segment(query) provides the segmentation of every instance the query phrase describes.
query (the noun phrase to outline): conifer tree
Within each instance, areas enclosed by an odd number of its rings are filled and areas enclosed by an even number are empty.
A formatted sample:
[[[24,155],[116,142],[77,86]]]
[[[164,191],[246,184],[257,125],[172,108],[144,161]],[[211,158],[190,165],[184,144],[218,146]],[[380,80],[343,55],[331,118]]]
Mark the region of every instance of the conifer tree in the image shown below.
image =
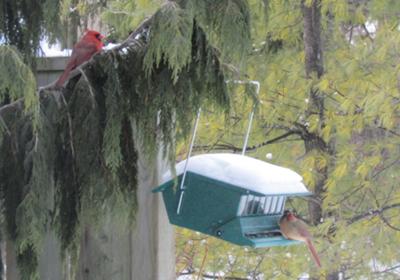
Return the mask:
[[[231,105],[225,81],[230,74],[225,64],[234,61],[243,61],[245,52],[249,47],[249,40],[236,40],[238,51],[232,54],[226,50],[230,47],[224,40],[231,40],[233,29],[226,33],[227,24],[239,25],[243,31],[249,29],[248,12],[245,1],[235,1],[230,8],[235,17],[219,21],[216,15],[208,13],[210,8],[223,9],[220,4],[209,7],[200,5],[195,1],[169,1],[161,6],[152,16],[144,21],[120,46],[96,56],[75,73],[63,90],[45,87],[35,91],[32,76],[15,51],[7,46],[2,46],[3,54],[7,51],[13,53],[11,57],[2,56],[2,69],[9,69],[18,73],[22,80],[18,84],[4,83],[0,89],[2,93],[0,97],[10,96],[10,103],[0,108],[0,140],[0,185],[4,219],[5,235],[14,242],[21,279],[39,279],[37,267],[47,229],[55,230],[60,241],[63,255],[72,258],[72,267],[76,269],[80,235],[85,224],[101,225],[106,214],[119,221],[121,227],[133,227],[136,212],[137,168],[138,148],[150,161],[156,158],[158,143],[162,143],[165,156],[174,161],[175,140],[188,134],[193,116],[200,106],[227,111]],[[207,36],[206,16],[213,20],[214,38]],[[10,81],[7,71],[0,76],[2,81]],[[40,38],[41,33],[34,33],[36,41]],[[249,32],[242,32],[243,37],[249,36]],[[224,34],[225,38],[220,38],[218,34]],[[32,48],[36,45],[23,46]]]

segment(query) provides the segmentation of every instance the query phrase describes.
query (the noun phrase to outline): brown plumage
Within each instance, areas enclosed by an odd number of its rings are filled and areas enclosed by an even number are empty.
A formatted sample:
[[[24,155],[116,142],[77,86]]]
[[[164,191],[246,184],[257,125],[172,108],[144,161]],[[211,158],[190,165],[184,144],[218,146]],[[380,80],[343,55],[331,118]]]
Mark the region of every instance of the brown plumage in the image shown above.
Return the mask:
[[[71,56],[63,73],[56,82],[56,86],[59,87],[63,86],[63,85],[69,76],[69,73],[74,69],[86,61],[87,61],[96,53],[102,50],[103,44],[101,39],[105,37],[98,32],[93,30],[88,30],[85,34],[80,40],[79,42],[74,45]]]
[[[316,264],[321,267],[320,259],[311,241],[312,237],[307,229],[307,225],[301,220],[297,218],[294,214],[289,211],[286,211],[280,220],[280,228],[282,233],[284,237],[288,239],[301,241],[306,243]]]

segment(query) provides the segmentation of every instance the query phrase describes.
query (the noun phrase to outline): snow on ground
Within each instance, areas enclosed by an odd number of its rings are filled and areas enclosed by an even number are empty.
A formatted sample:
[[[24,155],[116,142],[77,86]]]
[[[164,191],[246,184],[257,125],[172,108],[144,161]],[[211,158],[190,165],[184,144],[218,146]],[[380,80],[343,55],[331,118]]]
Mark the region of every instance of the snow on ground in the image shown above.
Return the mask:
[[[194,156],[189,159],[188,167],[188,171],[230,184],[252,190],[266,195],[275,194],[308,194],[308,191],[302,182],[302,177],[298,174],[290,169],[271,164],[251,157],[235,154],[227,154],[222,153],[218,154],[206,154]],[[176,165],[176,174],[180,176],[184,171],[186,159]],[[167,182],[173,178],[173,174],[169,171],[164,174],[162,179],[163,183]]]

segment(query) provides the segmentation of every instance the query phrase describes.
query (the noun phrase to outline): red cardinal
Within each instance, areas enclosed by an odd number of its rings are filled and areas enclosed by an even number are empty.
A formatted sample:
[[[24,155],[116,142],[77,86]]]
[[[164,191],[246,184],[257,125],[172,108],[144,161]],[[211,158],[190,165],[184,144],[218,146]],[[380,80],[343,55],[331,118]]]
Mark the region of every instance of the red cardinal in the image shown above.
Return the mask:
[[[78,43],[77,42],[73,48],[72,54],[63,73],[59,78],[56,83],[56,87],[61,87],[67,79],[71,71],[86,61],[87,61],[96,53],[102,50],[103,44],[101,40],[105,37],[98,32],[92,30],[88,30]]]
[[[284,214],[280,220],[280,228],[282,233],[285,238],[295,240],[306,242],[316,264],[321,267],[320,260],[316,251],[311,241],[311,235],[307,229],[306,224],[301,220],[297,218],[294,214],[287,210],[284,213]]]

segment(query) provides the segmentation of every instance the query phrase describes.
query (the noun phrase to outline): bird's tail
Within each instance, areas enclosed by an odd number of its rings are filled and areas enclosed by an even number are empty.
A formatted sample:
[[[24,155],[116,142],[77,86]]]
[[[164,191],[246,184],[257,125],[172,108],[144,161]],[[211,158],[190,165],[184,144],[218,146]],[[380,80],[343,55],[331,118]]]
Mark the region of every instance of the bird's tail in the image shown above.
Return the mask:
[[[310,239],[307,239],[306,242],[308,247],[315,262],[318,266],[319,267],[321,267],[321,263],[318,255]]]
[[[56,82],[56,86],[58,87],[62,87],[69,76],[69,75],[71,71],[74,67],[75,66],[71,63],[72,64],[67,65],[64,71],[61,76],[60,76]]]

